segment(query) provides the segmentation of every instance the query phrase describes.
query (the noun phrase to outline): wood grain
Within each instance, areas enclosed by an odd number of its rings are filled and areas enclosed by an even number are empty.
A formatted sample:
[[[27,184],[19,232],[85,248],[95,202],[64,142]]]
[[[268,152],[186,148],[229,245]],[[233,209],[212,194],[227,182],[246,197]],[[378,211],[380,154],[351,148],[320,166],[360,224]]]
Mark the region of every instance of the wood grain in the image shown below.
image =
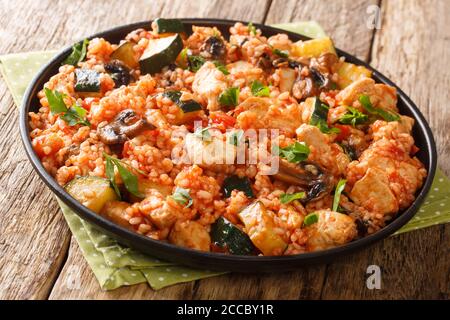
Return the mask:
[[[146,284],[121,288],[110,292],[102,291],[66,226],[51,193],[33,172],[20,146],[17,125],[17,113],[4,83],[0,80],[0,156],[3,160],[0,164],[0,214],[4,217],[0,223],[0,298],[59,299],[281,299],[404,298],[449,298],[449,251],[450,237],[449,226],[439,226],[390,238],[363,251],[340,259],[331,264],[301,268],[296,272],[265,274],[232,274],[169,287],[155,292]],[[0,25],[5,26],[0,32],[0,53],[18,52],[30,50],[57,49],[87,35],[118,25],[158,17],[201,17],[224,18],[271,23],[313,19],[318,21],[333,38],[337,46],[366,60],[372,58],[372,64],[394,80],[415,100],[430,122],[436,136],[440,155],[440,165],[450,174],[450,153],[448,127],[450,109],[445,105],[449,99],[450,79],[446,71],[450,65],[449,28],[446,24],[450,17],[450,6],[438,1],[382,1],[382,27],[379,31],[366,28],[367,6],[377,4],[377,0],[316,1],[312,0],[210,1],[128,1],[126,11],[122,1],[27,1],[15,2],[0,0]],[[367,265],[378,264],[382,270],[382,290],[370,290],[365,286]],[[82,286],[74,289],[67,283],[74,270],[79,273]]]

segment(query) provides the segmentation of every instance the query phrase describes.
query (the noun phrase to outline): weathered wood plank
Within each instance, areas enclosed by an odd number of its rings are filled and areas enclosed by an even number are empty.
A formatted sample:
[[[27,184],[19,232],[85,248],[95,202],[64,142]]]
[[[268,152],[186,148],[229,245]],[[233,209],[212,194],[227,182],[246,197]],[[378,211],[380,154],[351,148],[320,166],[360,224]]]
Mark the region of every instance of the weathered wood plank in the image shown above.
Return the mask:
[[[448,147],[450,138],[446,124],[450,123],[450,110],[447,106],[450,96],[448,89],[450,78],[444,66],[450,65],[449,39],[448,34],[450,29],[446,22],[450,17],[450,7],[439,1],[382,1],[382,27],[376,31],[371,64],[396,82],[417,104],[427,118],[434,131],[438,146],[441,166],[449,173],[450,165],[448,161],[450,151]],[[434,227],[390,238],[356,255],[338,261],[329,266],[326,283],[323,289],[323,298],[332,299],[340,298],[401,299],[409,298],[436,299],[448,299],[450,292],[449,272],[450,268],[449,242],[450,226]],[[368,290],[365,283],[367,267],[372,264],[380,266],[382,271],[382,290]]]
[[[378,0],[344,0],[340,1],[330,0],[274,0],[268,13],[266,24],[312,20],[316,21],[323,27],[327,34],[331,36],[337,47],[357,56],[364,60],[368,60],[372,39],[373,31],[366,27],[367,9],[370,5],[377,4]]]

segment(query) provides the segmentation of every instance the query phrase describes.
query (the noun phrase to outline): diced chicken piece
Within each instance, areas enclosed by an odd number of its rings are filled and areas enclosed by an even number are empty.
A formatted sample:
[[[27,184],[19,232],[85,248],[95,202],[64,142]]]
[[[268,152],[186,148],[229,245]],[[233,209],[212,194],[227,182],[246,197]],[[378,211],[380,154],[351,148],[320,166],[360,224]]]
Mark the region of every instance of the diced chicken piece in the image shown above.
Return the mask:
[[[383,138],[390,139],[396,139],[403,135],[410,135],[414,124],[414,119],[406,116],[400,116],[400,121],[394,121],[388,122],[381,120],[375,121],[371,127],[373,134],[373,138],[375,141]]]
[[[263,70],[254,66],[250,63],[242,60],[239,60],[235,62],[227,65],[227,68],[231,75],[233,75],[234,79],[244,79],[246,84],[248,85],[252,82],[261,78],[263,74]]]
[[[237,116],[237,126],[243,129],[247,129],[251,128],[256,129],[278,129],[282,132],[290,136],[293,136],[297,127],[301,124],[301,118],[299,105],[295,103],[286,106],[272,105],[273,101],[268,98],[254,97],[250,97],[238,106],[239,109],[244,111]]]
[[[399,208],[398,202],[391,190],[389,186],[389,182],[384,171],[376,168],[369,168],[363,178],[355,183],[350,194],[350,198],[358,205],[362,206],[368,210],[383,214],[391,214],[397,212]]]
[[[297,137],[299,140],[305,142],[310,148],[314,148],[314,151],[320,154],[324,155],[330,152],[329,139],[327,135],[322,133],[318,127],[307,124],[302,124],[296,131]]]
[[[220,109],[220,106],[218,102],[218,98],[221,93],[228,88],[227,87],[226,76],[220,71],[216,67],[212,62],[206,62],[196,73],[192,87],[193,91],[204,99],[208,103],[207,108],[211,111],[216,111]]]
[[[318,127],[307,124],[303,124],[296,130],[297,138],[298,140],[306,143],[310,149],[309,161],[310,160],[319,164],[335,176],[343,174],[346,168],[349,163],[349,159],[341,149],[332,144],[328,135],[321,132]]]
[[[128,220],[126,212],[126,209],[130,207],[130,206],[131,205],[126,202],[118,201],[110,201],[112,202],[107,202],[104,206],[100,214],[101,215],[114,222],[115,223],[127,228],[131,229],[131,226]]]
[[[155,126],[160,129],[165,129],[169,127],[170,127],[170,125],[166,118],[160,109],[148,109],[146,112],[146,117],[147,121]]]
[[[342,245],[351,241],[357,236],[357,229],[353,218],[347,215],[329,210],[321,210],[316,212],[318,216],[318,221],[306,228],[308,235],[308,239],[306,245],[308,251],[315,251],[327,249]]]
[[[169,241],[174,244],[185,247],[198,250],[206,251],[210,251],[210,245],[211,241],[210,236],[208,232],[204,226],[199,223],[195,221],[177,221],[173,227],[169,235]]]
[[[285,92],[291,92],[293,86],[296,79],[296,72],[294,69],[288,68],[280,68],[278,72],[279,72],[280,80],[279,89],[280,87],[280,93]]]
[[[153,210],[149,213],[149,217],[152,223],[157,227],[162,230],[163,229],[169,228],[175,223],[178,218],[179,214],[177,210],[177,208],[172,207],[168,202],[164,201],[163,206],[158,208],[154,210]]]
[[[342,104],[352,106],[360,106],[358,100],[360,96],[364,94],[369,96],[373,106],[392,111],[397,111],[397,93],[395,88],[387,85],[381,84],[376,84],[374,80],[370,78],[363,78],[353,83],[341,91],[336,95],[336,99]],[[358,101],[356,105],[353,104]]]
[[[210,140],[206,139],[206,140],[193,134],[187,134],[185,140],[185,145],[188,156],[192,164],[196,164],[202,167],[206,167],[225,164],[234,164],[236,157],[236,146],[229,143],[227,135],[221,133],[216,130],[209,129],[211,136]]]

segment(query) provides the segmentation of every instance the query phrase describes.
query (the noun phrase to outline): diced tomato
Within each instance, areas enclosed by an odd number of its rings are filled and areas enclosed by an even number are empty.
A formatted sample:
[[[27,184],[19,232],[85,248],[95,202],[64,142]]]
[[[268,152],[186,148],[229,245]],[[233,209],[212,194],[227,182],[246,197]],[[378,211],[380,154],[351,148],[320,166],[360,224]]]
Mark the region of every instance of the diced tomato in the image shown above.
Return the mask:
[[[39,136],[33,139],[32,144],[37,155],[41,158],[46,156],[50,156],[54,154],[64,147],[64,141],[58,135],[54,133],[50,133],[50,134]]]
[[[410,153],[411,156],[413,156],[418,152],[421,150],[415,145],[414,144],[411,148]]]
[[[210,118],[212,122],[213,123],[218,124],[222,124],[227,128],[234,127],[236,120],[235,118],[223,112],[218,111],[220,112],[215,112],[210,114]]]
[[[346,125],[336,124],[334,126],[339,129],[340,129],[340,133],[337,136],[335,140],[339,142],[345,140],[349,137],[350,133],[351,133],[350,126]]]

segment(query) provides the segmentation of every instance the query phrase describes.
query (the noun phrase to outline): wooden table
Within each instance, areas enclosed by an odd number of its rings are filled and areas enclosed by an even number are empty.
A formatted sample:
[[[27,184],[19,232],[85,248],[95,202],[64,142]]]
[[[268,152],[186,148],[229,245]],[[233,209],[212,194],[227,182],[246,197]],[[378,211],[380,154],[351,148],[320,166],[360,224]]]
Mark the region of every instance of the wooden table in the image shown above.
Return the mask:
[[[247,275],[232,274],[174,286],[155,292],[145,284],[123,288],[109,292],[102,291],[74,241],[52,194],[33,171],[21,146],[18,127],[18,113],[4,82],[0,82],[0,196],[0,299],[11,299],[244,299],[372,299],[435,298],[448,299],[450,290],[449,269],[450,225],[437,226],[387,239],[361,252],[340,259],[330,264],[299,268],[297,272]],[[138,1],[128,1],[129,5],[124,9],[124,1],[84,1],[80,0],[62,1],[39,0],[15,1],[0,0],[0,54],[34,50],[57,49],[90,34],[119,25],[159,17],[204,17],[238,19],[268,24],[316,19],[333,38],[337,46],[366,60],[396,82],[416,102],[431,125],[437,141],[440,167],[450,175],[450,89],[450,40],[449,33],[450,7],[446,1],[326,0],[264,0]],[[366,285],[366,268],[374,264],[380,266],[382,273],[382,285],[380,290],[369,290]],[[381,29],[369,28],[373,5],[381,6]],[[80,288],[68,285],[74,274],[82,278]]]

